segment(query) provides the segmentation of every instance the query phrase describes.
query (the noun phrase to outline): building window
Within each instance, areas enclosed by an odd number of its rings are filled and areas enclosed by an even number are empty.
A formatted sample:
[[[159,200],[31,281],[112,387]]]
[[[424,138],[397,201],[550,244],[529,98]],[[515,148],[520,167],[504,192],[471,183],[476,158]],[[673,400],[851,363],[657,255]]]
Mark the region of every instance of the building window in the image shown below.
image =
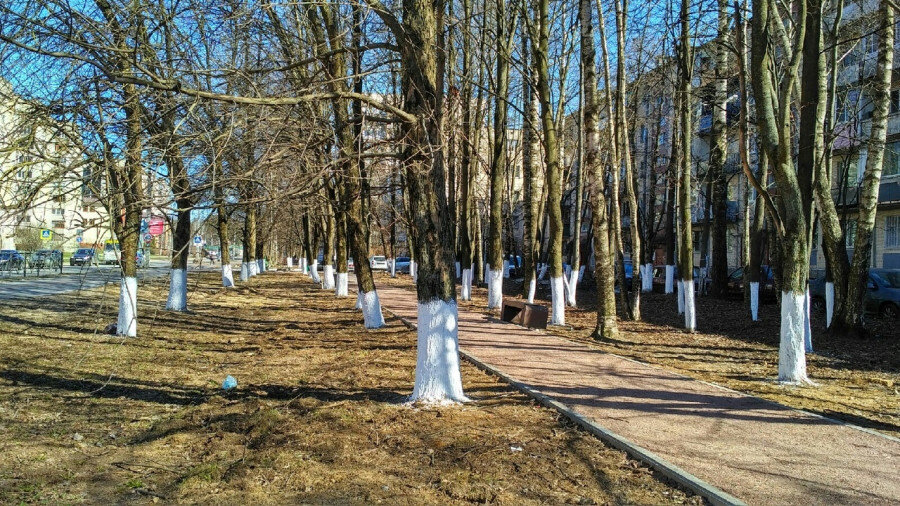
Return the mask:
[[[900,175],[900,141],[888,143],[885,150],[882,177],[887,177]]]
[[[890,113],[893,114],[900,113],[900,89],[892,89],[890,96]]]
[[[65,210],[61,208],[54,208],[53,207],[52,212],[53,215],[62,216],[65,214]]]
[[[900,216],[888,216],[885,220],[885,249],[900,249]]]
[[[61,221],[53,221],[51,226],[55,229],[65,229],[65,222],[60,220]]]
[[[866,35],[863,39],[864,53],[867,55],[878,52],[878,37],[873,33]]]
[[[645,125],[642,125],[640,131],[640,141],[643,145],[647,143],[648,135],[648,131]]]
[[[845,244],[846,248],[851,249],[855,248],[856,234],[857,230],[856,226],[857,224],[855,220],[848,220],[846,225],[845,238]]]

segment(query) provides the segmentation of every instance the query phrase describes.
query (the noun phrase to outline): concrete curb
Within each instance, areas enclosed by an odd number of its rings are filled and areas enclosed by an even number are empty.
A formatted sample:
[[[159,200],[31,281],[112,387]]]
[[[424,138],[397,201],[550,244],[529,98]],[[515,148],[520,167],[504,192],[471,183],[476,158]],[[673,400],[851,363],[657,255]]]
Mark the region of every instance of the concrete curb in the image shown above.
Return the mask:
[[[480,369],[495,375],[545,406],[555,410],[605,442],[649,466],[661,474],[682,486],[702,496],[715,506],[747,506],[744,502],[733,496],[687,472],[650,451],[611,431],[594,421],[587,418],[560,402],[540,392],[528,385],[516,380],[497,369],[485,363],[470,353],[460,350],[460,354],[468,361]],[[396,317],[410,329],[417,329],[416,324],[386,307],[381,307]]]

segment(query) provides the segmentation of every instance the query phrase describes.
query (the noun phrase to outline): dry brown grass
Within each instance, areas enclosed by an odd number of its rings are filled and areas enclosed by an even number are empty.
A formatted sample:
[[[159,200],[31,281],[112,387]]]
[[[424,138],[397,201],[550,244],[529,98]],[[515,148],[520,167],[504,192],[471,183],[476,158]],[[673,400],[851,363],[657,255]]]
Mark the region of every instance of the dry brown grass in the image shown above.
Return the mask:
[[[246,286],[227,292],[217,287],[218,275],[191,277],[190,314],[160,312],[166,296],[163,282],[141,288],[139,339],[124,340],[101,334],[105,325],[115,320],[115,289],[97,290],[87,296],[63,295],[50,300],[14,301],[0,308],[0,503],[74,503],[161,502],[214,503],[528,503],[696,503],[700,500],[664,484],[651,471],[466,363],[463,367],[464,386],[473,403],[442,409],[408,407],[403,402],[412,389],[416,335],[392,318],[385,329],[365,331],[351,299],[336,299],[296,274],[272,274],[256,278]],[[228,373],[239,380],[238,390],[224,394],[218,386]]]
[[[803,387],[783,386],[776,383],[780,316],[778,304],[760,305],[760,322],[753,323],[743,302],[702,297],[697,299],[698,332],[691,334],[682,331],[683,316],[678,315],[674,297],[658,293],[642,294],[643,322],[619,321],[621,334],[618,340],[601,342],[590,337],[597,323],[592,290],[579,287],[579,308],[566,308],[566,320],[570,328],[550,327],[549,332],[608,352],[664,367],[692,377],[765,398],[796,408],[814,412],[900,437],[900,330],[891,322],[874,320],[873,327],[878,337],[866,339],[851,339],[835,337],[826,332],[822,315],[814,315],[813,330],[814,353],[807,358],[809,376],[818,385]],[[473,289],[473,301],[460,303],[462,307],[486,313],[486,289]],[[413,288],[407,276],[391,279],[383,275],[378,281]],[[504,288],[507,295],[520,293],[522,285],[508,282]],[[549,307],[549,290],[540,290],[538,294]]]

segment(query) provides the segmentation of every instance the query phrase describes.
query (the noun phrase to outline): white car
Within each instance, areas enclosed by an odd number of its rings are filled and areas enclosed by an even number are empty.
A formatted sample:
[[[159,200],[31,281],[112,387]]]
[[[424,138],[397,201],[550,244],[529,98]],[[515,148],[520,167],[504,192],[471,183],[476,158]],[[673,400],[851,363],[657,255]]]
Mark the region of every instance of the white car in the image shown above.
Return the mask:
[[[388,268],[387,260],[385,256],[379,256],[377,255],[370,258],[370,266],[372,270],[387,270]]]
[[[120,264],[121,254],[118,243],[106,242],[103,257],[103,264]]]

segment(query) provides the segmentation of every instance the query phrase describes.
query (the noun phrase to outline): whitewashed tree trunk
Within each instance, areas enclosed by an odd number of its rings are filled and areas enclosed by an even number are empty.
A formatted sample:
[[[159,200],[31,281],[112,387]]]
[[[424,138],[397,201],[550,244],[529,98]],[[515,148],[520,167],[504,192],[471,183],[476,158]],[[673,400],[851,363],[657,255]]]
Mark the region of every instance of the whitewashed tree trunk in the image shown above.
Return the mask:
[[[808,286],[807,288],[804,303],[804,335],[805,353],[813,353],[812,337],[811,332],[811,300]]]
[[[383,316],[377,291],[370,291],[372,292],[361,293],[362,310],[364,319],[364,326],[368,329],[375,329],[383,327],[385,323]]]
[[[462,270],[461,283],[461,299],[465,301],[471,300],[471,293],[473,274],[473,270],[470,268]]]
[[[417,282],[417,269],[416,262],[412,260],[410,262],[410,274],[413,281],[413,282]]]
[[[550,279],[551,293],[551,299],[552,311],[550,324],[555,325],[565,325],[564,279],[561,277],[553,277]]]
[[[579,271],[570,271],[569,276],[568,282],[566,286],[566,304],[572,307],[577,307],[577,287],[579,279]]]
[[[830,327],[832,321],[834,309],[834,284],[831,282],[826,282],[825,287],[826,318],[826,327]]]
[[[301,272],[306,272],[307,270],[307,260],[304,256],[299,259],[299,268]]]
[[[389,269],[390,277],[395,278],[396,276],[396,260],[392,258],[388,260]]]
[[[348,273],[344,272],[343,273],[339,272],[336,276],[336,284],[335,291],[337,297],[348,297]]]
[[[484,266],[483,273],[483,280],[482,282],[487,285],[489,282],[491,274],[491,269],[489,264],[485,264]]]
[[[324,266],[323,279],[323,289],[331,290],[335,289],[335,281],[334,270],[333,265],[327,264]]]
[[[497,309],[502,306],[503,294],[503,272],[499,271],[490,271],[488,283],[488,309]]]
[[[258,264],[254,261],[249,261],[251,262],[247,262],[248,276],[252,278],[258,274]]]
[[[221,266],[222,276],[222,281],[223,287],[227,288],[231,288],[235,286],[233,277],[232,266],[229,264],[225,264]]]
[[[537,279],[532,278],[529,283],[529,289],[528,293],[527,302],[533,304],[536,293],[536,289]]]
[[[807,375],[806,366],[804,336],[805,318],[805,294],[783,291],[781,302],[781,320],[779,358],[778,367],[778,382],[793,384],[806,384],[811,383]]]
[[[240,279],[241,282],[245,282],[250,279],[249,278],[250,276],[249,271],[249,267],[248,262],[243,262],[242,260],[241,264]]]
[[[313,281],[318,284],[321,284],[321,279],[318,273],[318,264],[317,260],[313,260],[310,266],[310,276]]]
[[[539,280],[543,280],[545,277],[547,272],[548,266],[548,264],[541,264],[538,277]]]
[[[677,284],[677,296],[678,314],[684,314],[685,310],[685,301],[684,296],[683,281],[679,280]]]
[[[291,256],[287,256],[289,257],[286,257],[286,266],[288,270],[291,270],[293,267],[293,259]]]
[[[675,265],[666,265],[665,290],[665,294],[670,294],[674,292],[674,281]]]
[[[258,259],[256,260],[257,264],[257,273],[262,273],[266,272],[266,266],[265,259]]]
[[[171,269],[170,274],[170,288],[165,310],[174,311],[187,311],[187,274],[185,269]]]
[[[691,332],[696,331],[696,318],[695,301],[694,280],[687,280],[682,282],[683,303],[685,319],[685,329]]]
[[[120,284],[120,288],[119,309],[117,325],[117,335],[127,337],[136,337],[137,321],[137,279],[133,277],[123,277]]]
[[[458,328],[458,311],[456,303],[437,300],[418,304],[417,355],[414,391],[409,401],[433,404],[444,404],[469,401],[463,393],[459,363]]]
[[[644,272],[642,276],[642,292],[652,292],[653,282],[653,264],[649,263],[644,265]]]
[[[758,321],[759,295],[759,282],[750,282],[750,301],[751,315],[752,321]]]
[[[363,308],[363,292],[359,291],[357,293],[357,298],[356,302],[355,309],[362,310]]]

